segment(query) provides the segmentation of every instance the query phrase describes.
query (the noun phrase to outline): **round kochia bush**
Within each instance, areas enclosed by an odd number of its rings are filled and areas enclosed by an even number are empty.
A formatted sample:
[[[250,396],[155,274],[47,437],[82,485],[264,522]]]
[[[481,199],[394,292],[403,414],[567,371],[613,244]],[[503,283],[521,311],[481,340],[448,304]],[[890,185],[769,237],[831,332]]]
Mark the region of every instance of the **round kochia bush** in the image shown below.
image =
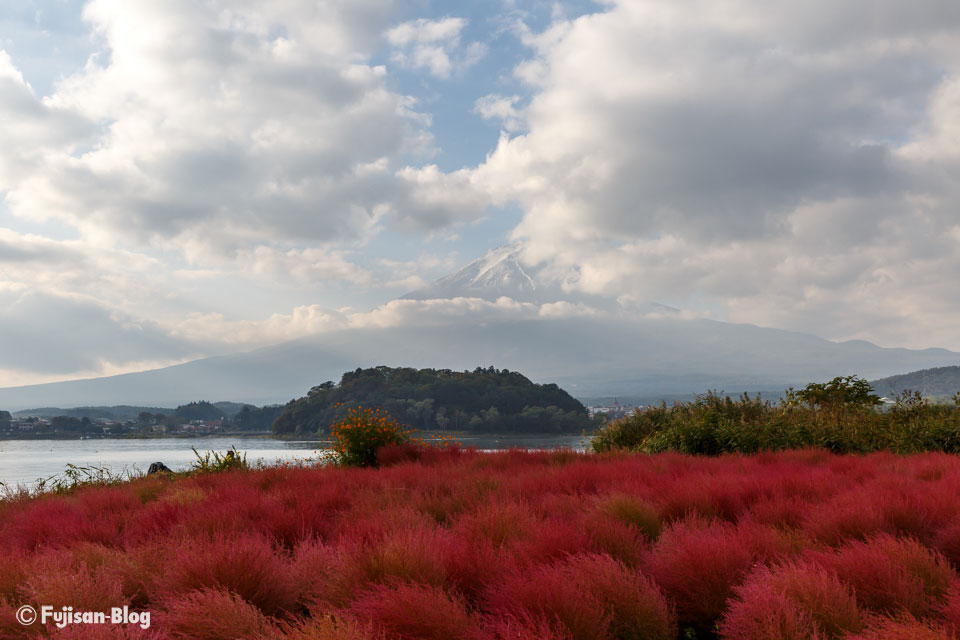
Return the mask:
[[[377,462],[377,450],[383,447],[403,444],[411,433],[387,413],[379,408],[373,409],[359,406],[347,411],[345,416],[330,426],[331,447],[335,454],[338,463],[345,466],[375,466]]]

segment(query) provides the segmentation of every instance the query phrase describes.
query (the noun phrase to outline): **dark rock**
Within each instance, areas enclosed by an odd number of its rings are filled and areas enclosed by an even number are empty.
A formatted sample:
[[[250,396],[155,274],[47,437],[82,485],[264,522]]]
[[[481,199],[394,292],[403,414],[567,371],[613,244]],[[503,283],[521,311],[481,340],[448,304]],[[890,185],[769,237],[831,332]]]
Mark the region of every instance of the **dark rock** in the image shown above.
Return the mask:
[[[158,461],[153,463],[149,466],[147,474],[150,475],[164,472],[169,473],[173,473],[172,470],[162,463]]]

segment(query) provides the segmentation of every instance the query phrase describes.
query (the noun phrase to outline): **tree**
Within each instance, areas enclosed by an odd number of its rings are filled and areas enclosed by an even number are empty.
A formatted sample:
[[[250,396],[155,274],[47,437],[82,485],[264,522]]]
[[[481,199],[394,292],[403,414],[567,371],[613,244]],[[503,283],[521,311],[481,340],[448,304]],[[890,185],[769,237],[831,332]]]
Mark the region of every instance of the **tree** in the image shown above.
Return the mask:
[[[865,407],[877,405],[881,403],[879,396],[873,393],[873,389],[868,381],[855,375],[849,376],[839,376],[826,383],[810,383],[803,390],[796,392],[797,398],[808,404],[811,409],[851,406]]]
[[[177,407],[174,413],[180,418],[188,420],[214,420],[223,417],[223,411],[207,401],[201,401],[197,402],[192,402],[186,405],[182,405]]]
[[[484,425],[487,429],[494,431],[499,430],[502,424],[501,416],[499,411],[496,406],[491,406],[481,414],[483,419]]]
[[[810,383],[801,391],[795,393],[797,399],[807,403],[813,412],[821,412],[833,423],[837,434],[841,432],[844,422],[844,416],[849,411],[862,411],[873,407],[881,403],[879,396],[873,393],[873,389],[868,381],[855,375],[849,376],[839,376],[826,383]],[[788,392],[788,403],[793,401],[792,392]]]
[[[50,421],[51,428],[57,431],[82,431],[83,422],[78,418],[67,416],[57,416],[51,418]]]
[[[232,420],[234,426],[239,429],[248,430],[269,430],[275,419],[279,416],[283,409],[283,405],[268,405],[260,408],[250,405],[244,405],[239,413]]]

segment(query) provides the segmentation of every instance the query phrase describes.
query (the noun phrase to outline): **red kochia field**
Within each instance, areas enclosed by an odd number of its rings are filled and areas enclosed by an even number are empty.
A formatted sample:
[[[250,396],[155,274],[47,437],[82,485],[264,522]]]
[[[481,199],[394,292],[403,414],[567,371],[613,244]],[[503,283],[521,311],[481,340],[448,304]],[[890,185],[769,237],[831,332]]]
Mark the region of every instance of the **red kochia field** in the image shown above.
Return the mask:
[[[48,636],[56,638],[343,639],[378,638],[495,639],[850,638],[916,639],[960,637],[960,458],[943,454],[841,456],[815,451],[705,458],[666,454],[651,456],[427,450],[416,461],[403,454],[381,469],[279,468],[194,475],[186,478],[145,478],[125,484],[0,503],[0,638]],[[24,604],[106,611],[122,606],[151,613],[151,628],[112,626],[23,627],[14,612]]]

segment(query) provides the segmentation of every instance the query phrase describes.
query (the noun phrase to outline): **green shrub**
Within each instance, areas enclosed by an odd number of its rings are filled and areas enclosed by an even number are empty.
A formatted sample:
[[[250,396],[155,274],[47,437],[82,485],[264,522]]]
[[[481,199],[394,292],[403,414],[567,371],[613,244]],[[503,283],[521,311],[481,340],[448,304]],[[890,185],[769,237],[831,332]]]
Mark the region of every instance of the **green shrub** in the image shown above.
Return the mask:
[[[377,466],[377,450],[383,447],[403,444],[411,432],[403,430],[403,426],[381,409],[371,409],[360,406],[347,411],[345,416],[330,426],[331,447],[339,464],[346,466]]]
[[[198,472],[218,472],[236,469],[245,469],[249,467],[246,460],[246,454],[242,454],[234,447],[222,454],[215,451],[206,451],[202,454],[197,451],[195,447],[191,447],[197,459],[192,464],[192,470]]]
[[[916,392],[906,392],[896,398],[896,403],[886,411],[877,407],[879,401],[865,381],[854,376],[836,377],[828,383],[808,385],[801,391],[787,390],[783,400],[775,404],[745,394],[736,400],[710,391],[693,402],[649,407],[601,427],[594,435],[591,446],[596,452],[625,449],[651,453],[674,451],[690,454],[715,455],[728,452],[750,453],[811,447],[821,448],[836,453],[863,453],[884,450],[905,454],[924,451],[960,452],[960,405],[935,405],[927,402]]]

